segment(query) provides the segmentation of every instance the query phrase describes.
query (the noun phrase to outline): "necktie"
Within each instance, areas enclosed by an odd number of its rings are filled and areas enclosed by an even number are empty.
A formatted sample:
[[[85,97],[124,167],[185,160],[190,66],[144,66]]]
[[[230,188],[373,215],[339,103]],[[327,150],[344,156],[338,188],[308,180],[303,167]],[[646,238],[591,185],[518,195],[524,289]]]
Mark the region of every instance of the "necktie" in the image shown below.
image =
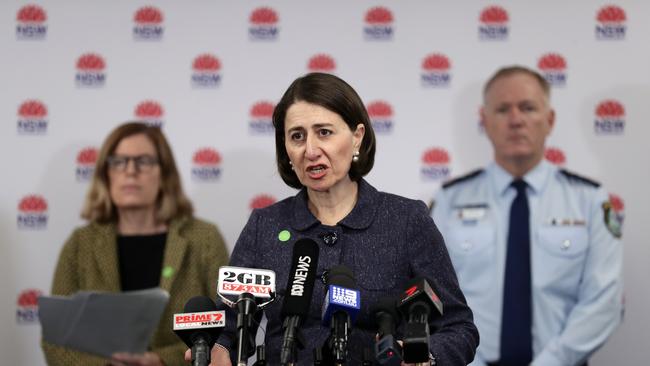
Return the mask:
[[[510,184],[516,189],[517,194],[511,206],[509,223],[504,288],[503,308],[501,330],[500,366],[521,366],[528,365],[532,360],[532,315],[531,292],[530,246],[529,211],[526,189],[526,184],[522,179],[517,179]]]

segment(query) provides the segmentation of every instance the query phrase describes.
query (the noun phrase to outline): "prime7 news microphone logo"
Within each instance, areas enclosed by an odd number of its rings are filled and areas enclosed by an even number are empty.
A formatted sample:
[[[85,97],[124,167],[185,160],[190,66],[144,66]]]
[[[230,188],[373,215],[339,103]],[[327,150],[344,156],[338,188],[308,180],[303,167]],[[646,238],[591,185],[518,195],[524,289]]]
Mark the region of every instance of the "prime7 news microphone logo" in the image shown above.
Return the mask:
[[[260,298],[271,298],[275,291],[276,276],[274,271],[269,270],[227,266],[223,266],[219,268],[219,276],[217,290],[220,295],[239,295],[243,293],[249,293]]]
[[[174,319],[173,330],[197,329],[219,327],[225,327],[225,317],[226,319],[225,311],[214,311],[191,313],[186,313],[174,314]]]

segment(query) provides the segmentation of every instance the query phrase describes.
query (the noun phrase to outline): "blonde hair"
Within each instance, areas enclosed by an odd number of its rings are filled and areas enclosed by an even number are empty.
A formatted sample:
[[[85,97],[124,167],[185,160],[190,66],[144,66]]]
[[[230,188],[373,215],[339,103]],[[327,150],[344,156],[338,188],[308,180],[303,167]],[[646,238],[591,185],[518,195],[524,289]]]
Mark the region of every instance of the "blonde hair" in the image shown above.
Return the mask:
[[[148,137],[155,147],[160,168],[161,181],[160,188],[156,204],[156,221],[168,223],[173,218],[185,216],[192,216],[193,208],[191,203],[182,190],[181,182],[171,149],[160,128],[136,121],[122,124],[113,130],[108,136],[100,149],[96,163],[94,174],[81,213],[81,217],[90,221],[103,223],[110,222],[117,222],[118,217],[116,208],[110,197],[107,158],[113,154],[117,146],[124,138],[138,134],[143,134]]]

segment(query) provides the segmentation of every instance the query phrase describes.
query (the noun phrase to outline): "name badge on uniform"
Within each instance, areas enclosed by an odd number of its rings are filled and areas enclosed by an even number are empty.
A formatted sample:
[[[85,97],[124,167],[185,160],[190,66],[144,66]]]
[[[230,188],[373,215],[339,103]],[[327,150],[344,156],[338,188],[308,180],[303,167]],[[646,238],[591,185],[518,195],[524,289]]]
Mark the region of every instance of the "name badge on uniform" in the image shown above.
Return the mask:
[[[583,219],[560,218],[559,218],[551,218],[547,220],[547,226],[563,227],[572,226],[577,226],[581,227],[586,226],[586,221]]]
[[[455,209],[457,213],[457,218],[462,221],[463,225],[470,225],[475,224],[479,221],[485,218],[488,210],[488,205],[484,203],[479,204],[471,204],[459,206],[456,206]]]

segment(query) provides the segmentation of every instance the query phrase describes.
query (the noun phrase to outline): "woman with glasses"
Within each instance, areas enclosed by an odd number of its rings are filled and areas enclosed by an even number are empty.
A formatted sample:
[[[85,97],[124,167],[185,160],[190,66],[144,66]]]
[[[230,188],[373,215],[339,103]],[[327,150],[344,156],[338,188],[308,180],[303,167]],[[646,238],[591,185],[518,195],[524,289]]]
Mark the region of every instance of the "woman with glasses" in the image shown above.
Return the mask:
[[[187,348],[172,331],[172,314],[182,312],[185,302],[195,295],[212,296],[216,285],[218,267],[228,262],[228,254],[218,229],[212,224],[194,218],[192,205],[184,193],[171,149],[160,129],[141,123],[134,122],[121,125],[110,133],[100,150],[93,179],[81,215],[89,224],[74,231],[62,249],[55,272],[52,288],[52,295],[70,295],[82,290],[91,290],[117,292],[159,287],[169,292],[170,298],[149,346],[150,351],[143,354],[117,353],[109,360],[42,342],[48,365],[162,365],[178,365],[183,363],[183,351]]]

